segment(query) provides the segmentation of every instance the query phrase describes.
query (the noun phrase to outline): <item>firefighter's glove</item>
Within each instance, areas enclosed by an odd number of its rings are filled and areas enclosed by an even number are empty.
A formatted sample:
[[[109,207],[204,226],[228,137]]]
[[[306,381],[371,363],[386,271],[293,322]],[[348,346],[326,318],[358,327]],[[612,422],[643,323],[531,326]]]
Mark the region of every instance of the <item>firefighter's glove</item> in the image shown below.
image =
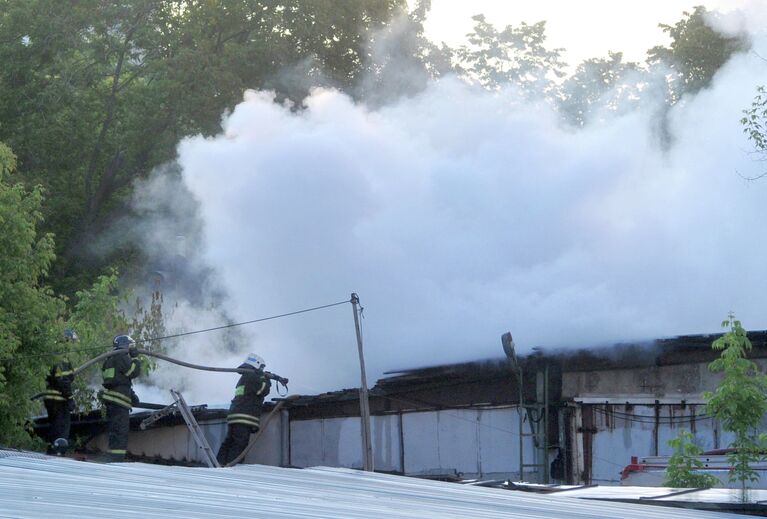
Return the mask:
[[[130,357],[135,358],[139,355],[138,348],[135,346],[130,346],[128,349],[128,350]]]

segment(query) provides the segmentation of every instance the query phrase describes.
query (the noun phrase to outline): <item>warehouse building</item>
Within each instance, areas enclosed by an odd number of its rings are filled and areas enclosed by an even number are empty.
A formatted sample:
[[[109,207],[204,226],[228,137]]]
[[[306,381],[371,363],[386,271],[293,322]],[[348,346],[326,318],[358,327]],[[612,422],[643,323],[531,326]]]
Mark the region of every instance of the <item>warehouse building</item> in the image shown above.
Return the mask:
[[[695,335],[612,347],[547,351],[538,350],[520,358],[516,368],[504,359],[418,369],[389,373],[370,390],[371,427],[375,470],[383,472],[448,480],[471,479],[508,479],[547,483],[592,484],[620,484],[622,470],[633,457],[671,454],[667,442],[682,429],[693,431],[697,443],[707,450],[726,447],[730,438],[705,412],[703,392],[715,389],[721,377],[708,371],[708,364],[717,356],[710,346],[716,335]],[[362,456],[358,390],[350,389],[290,400],[269,423],[245,462],[287,467],[320,466],[362,468]],[[204,460],[180,416],[165,417],[143,431],[139,425],[150,413],[134,413],[128,449],[133,459],[193,464]],[[225,410],[200,407],[194,412],[211,446],[216,450],[225,432]],[[104,424],[94,415],[74,423],[74,432],[84,438],[87,450],[97,451],[105,447]],[[748,334],[754,346],[753,357],[761,367],[767,366],[767,331]]]

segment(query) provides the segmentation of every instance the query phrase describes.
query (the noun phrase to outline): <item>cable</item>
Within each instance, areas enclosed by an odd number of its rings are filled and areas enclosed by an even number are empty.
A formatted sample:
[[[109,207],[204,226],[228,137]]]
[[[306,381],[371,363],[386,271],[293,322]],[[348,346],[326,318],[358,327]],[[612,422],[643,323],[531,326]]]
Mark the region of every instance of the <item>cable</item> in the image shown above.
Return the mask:
[[[185,336],[213,331],[266,321],[295,315],[309,312],[349,303],[351,302],[348,300],[338,302],[297,311],[287,313],[248,321],[204,329],[165,336],[161,337],[145,339],[136,341],[137,344]]]
[[[314,307],[291,312],[232,324],[170,335],[145,339],[136,340],[136,344],[140,344],[185,336],[236,327],[301,314],[350,303],[350,299],[333,303]],[[66,351],[35,354],[16,354],[13,358],[27,358],[66,355],[74,353],[94,351],[103,351],[104,347],[71,349]]]
[[[670,425],[709,419],[715,419],[707,414],[682,416],[680,417],[660,417],[656,418],[652,416],[638,415],[634,415],[613,411],[608,411],[597,407],[593,407],[594,410],[604,416],[612,417],[621,420],[639,423],[652,424],[657,423],[659,424]]]

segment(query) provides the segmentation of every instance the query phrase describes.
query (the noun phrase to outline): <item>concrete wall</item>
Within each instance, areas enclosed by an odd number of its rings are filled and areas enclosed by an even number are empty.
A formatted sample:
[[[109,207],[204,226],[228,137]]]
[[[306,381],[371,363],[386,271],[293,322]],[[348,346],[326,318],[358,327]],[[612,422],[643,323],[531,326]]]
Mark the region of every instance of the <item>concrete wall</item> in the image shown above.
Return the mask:
[[[603,395],[607,396],[618,395],[651,395],[655,396],[672,395],[679,396],[684,395],[699,396],[705,391],[714,391],[722,378],[722,373],[712,373],[708,368],[708,363],[694,363],[643,368],[596,371],[564,372],[562,376],[562,398],[566,400],[581,397]],[[752,359],[765,371],[767,359]]]
[[[151,428],[144,431],[130,431],[127,451],[134,456],[180,461],[190,463],[204,463],[201,451],[195,443],[191,433],[184,423],[176,426]],[[245,463],[256,463],[279,466],[281,464],[282,436],[280,420],[276,419],[270,422],[258,442],[245,458]],[[226,420],[202,421],[199,424],[212,450],[216,453],[226,433]],[[106,451],[108,443],[107,433],[103,433],[91,440],[87,447],[102,452]]]
[[[714,391],[722,378],[722,373],[710,373],[707,362],[643,368],[563,373],[562,398],[574,400],[579,412],[572,414],[571,435],[576,440],[569,450],[572,466],[577,467],[574,482],[605,484],[619,484],[621,470],[629,464],[632,456],[672,455],[667,442],[678,435],[680,430],[689,430],[695,435],[695,442],[705,450],[724,448],[732,441],[732,435],[724,432],[714,420],[700,417],[705,415],[703,392]],[[764,370],[767,363],[763,358],[754,360]]]

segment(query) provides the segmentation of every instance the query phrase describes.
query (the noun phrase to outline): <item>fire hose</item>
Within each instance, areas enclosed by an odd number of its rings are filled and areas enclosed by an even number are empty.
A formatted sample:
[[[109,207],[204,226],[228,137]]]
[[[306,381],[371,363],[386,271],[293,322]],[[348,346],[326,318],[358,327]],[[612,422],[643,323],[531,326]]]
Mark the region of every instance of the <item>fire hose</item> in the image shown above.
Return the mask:
[[[137,353],[150,356],[189,368],[200,370],[218,372],[230,372],[244,374],[250,372],[250,368],[227,368],[206,366],[190,363],[176,359],[163,354],[137,348]],[[87,361],[72,371],[72,376],[77,375],[91,366],[112,356],[126,352],[125,350],[119,349],[103,353]],[[264,371],[265,376],[269,379],[274,380],[283,386],[287,390],[289,379],[275,374],[268,371]],[[32,396],[33,400],[40,398],[46,394],[42,392]]]
[[[150,356],[192,369],[217,372],[231,372],[244,374],[250,372],[250,368],[225,368],[199,365],[179,360],[160,353],[150,351],[136,348],[137,353]],[[249,443],[237,457],[225,466],[230,467],[235,465],[243,459],[255,444],[265,429],[270,420],[278,413],[284,402],[280,401],[264,421],[263,426]],[[93,365],[112,356],[124,353],[126,350],[113,350],[101,354],[87,361],[72,371],[73,376],[78,374]],[[288,379],[267,371],[263,371],[266,377],[275,381],[282,385],[287,389]],[[35,399],[44,395],[44,393],[40,393],[31,398]]]
[[[250,368],[227,368],[206,366],[190,363],[176,359],[163,354],[142,349],[137,348],[137,353],[150,356],[186,367],[199,370],[218,372],[232,372],[244,374],[250,372]],[[72,374],[76,375],[83,371],[92,365],[114,355],[124,353],[125,350],[113,350],[101,354],[86,362],[77,368],[73,370]],[[278,382],[287,388],[288,379],[267,371],[264,371],[265,376],[270,379]]]

